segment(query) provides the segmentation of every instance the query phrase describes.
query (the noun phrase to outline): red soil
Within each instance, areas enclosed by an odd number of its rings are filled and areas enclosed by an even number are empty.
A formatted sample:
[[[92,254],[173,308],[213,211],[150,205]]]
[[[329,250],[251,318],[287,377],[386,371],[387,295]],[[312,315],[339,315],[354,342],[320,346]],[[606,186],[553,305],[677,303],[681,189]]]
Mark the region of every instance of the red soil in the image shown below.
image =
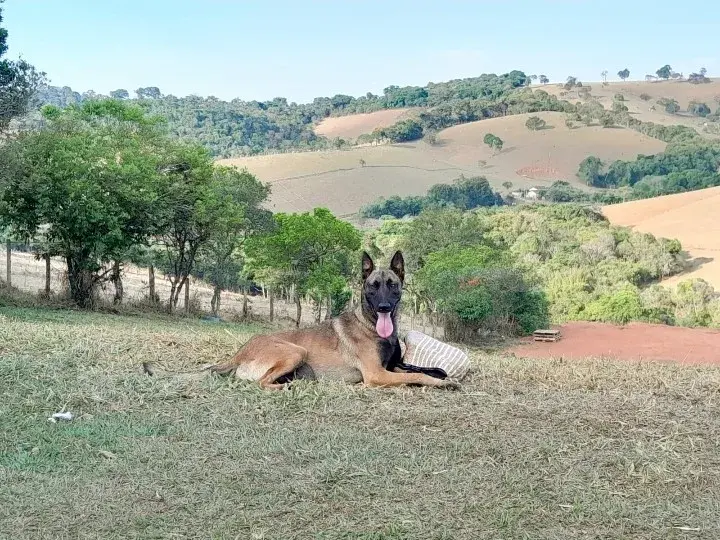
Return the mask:
[[[570,359],[593,358],[603,358],[633,361],[661,361],[685,363],[720,363],[720,331],[694,328],[685,328],[639,323],[632,323],[626,326],[617,326],[609,324],[585,322],[574,322],[557,327],[561,332],[561,339],[556,342],[535,342],[530,338],[526,338],[522,344],[507,351],[520,357],[537,358],[565,358]]]

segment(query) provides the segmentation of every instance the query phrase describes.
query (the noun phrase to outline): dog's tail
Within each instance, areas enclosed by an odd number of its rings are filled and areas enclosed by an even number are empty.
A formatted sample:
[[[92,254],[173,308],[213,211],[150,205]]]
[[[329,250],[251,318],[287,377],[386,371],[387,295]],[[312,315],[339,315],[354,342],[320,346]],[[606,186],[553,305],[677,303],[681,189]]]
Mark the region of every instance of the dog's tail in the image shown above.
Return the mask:
[[[142,362],[142,370],[145,375],[156,377],[169,377],[192,378],[196,378],[204,376],[209,372],[212,373],[217,373],[221,375],[229,374],[233,370],[226,370],[226,365],[218,365],[216,364],[204,366],[199,371],[183,372],[171,372],[159,369],[152,362]]]

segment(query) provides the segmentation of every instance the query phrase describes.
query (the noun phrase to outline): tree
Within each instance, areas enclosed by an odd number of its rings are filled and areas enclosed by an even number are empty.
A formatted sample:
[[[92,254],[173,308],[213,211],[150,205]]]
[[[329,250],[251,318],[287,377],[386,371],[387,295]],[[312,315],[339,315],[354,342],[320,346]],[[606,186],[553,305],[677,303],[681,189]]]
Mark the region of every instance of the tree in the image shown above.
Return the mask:
[[[22,116],[29,110],[37,90],[45,81],[45,74],[37,72],[33,66],[23,60],[13,61],[3,58],[7,51],[8,47],[7,43],[8,31],[0,26],[0,135],[7,130],[12,120]],[[0,8],[0,25],[3,22],[2,8]]]
[[[672,69],[670,65],[665,65],[656,71],[657,76],[660,78],[667,80],[671,77]]]
[[[656,102],[660,105],[664,107],[665,111],[670,114],[674,114],[680,111],[680,107],[678,103],[675,99],[667,98],[661,98]]]
[[[601,172],[603,167],[603,162],[598,158],[594,156],[589,156],[580,163],[578,174],[577,175],[581,180],[585,181],[587,185],[592,186],[600,187],[603,185]]]
[[[537,116],[532,116],[527,119],[525,124],[526,128],[532,131],[535,131],[543,129],[546,127],[546,121]]]
[[[539,82],[544,85],[550,82],[547,76],[541,74],[539,77]]]
[[[626,68],[617,73],[618,77],[622,80],[625,81],[630,75],[630,71]]]
[[[110,92],[109,94],[111,98],[121,100],[129,99],[130,96],[128,91],[124,89],[118,89]]]
[[[483,142],[487,145],[492,149],[498,151],[502,150],[504,142],[498,137],[491,133],[487,133],[484,137]]]
[[[212,235],[217,219],[224,209],[215,189],[213,164],[208,152],[204,148],[168,143],[162,153],[162,161],[158,168],[169,187],[163,198],[163,216],[159,234],[155,237],[155,241],[164,248],[164,256],[162,264],[170,282],[171,288],[167,307],[170,312],[176,307],[182,290],[190,276],[201,248],[208,242]]]
[[[158,119],[146,116],[138,107],[111,100],[103,102],[89,102],[80,107],[74,106],[64,110],[48,107],[43,111],[48,128],[41,131],[21,135],[2,147],[0,161],[6,164],[0,174],[12,174],[0,180],[6,186],[0,202],[0,222],[10,226],[18,236],[31,240],[44,227],[47,240],[66,261],[71,297],[80,307],[92,306],[95,288],[111,276],[112,269],[107,266],[120,258],[132,246],[146,241],[158,230],[164,189],[158,172],[159,158],[157,150],[159,138]]]
[[[216,167],[213,172],[213,178],[208,195],[212,198],[212,202],[206,200],[206,207],[213,207],[213,225],[207,241],[201,246],[199,255],[203,266],[207,273],[204,277],[213,285],[214,291],[211,303],[213,313],[216,317],[220,308],[221,290],[240,284],[240,271],[242,267],[242,250],[248,238],[271,230],[273,223],[271,212],[262,208],[271,189],[246,170],[240,170],[230,167]]]
[[[608,70],[603,70],[601,73],[601,78],[602,76],[603,83],[607,83]]]
[[[711,114],[711,110],[708,105],[702,102],[692,101],[688,104],[688,112],[696,116],[705,117]]]
[[[627,106],[623,103],[620,101],[614,101],[612,107],[612,111],[615,113],[619,113],[626,112],[629,110]]]
[[[279,214],[275,215],[276,225],[274,232],[249,239],[246,246],[246,252],[252,269],[262,274],[273,273],[277,281],[285,285],[294,287],[297,312],[296,326],[300,325],[302,310],[301,299],[304,294],[312,294],[316,298],[328,297],[332,289],[337,289],[339,277],[347,281],[352,273],[354,255],[360,247],[360,234],[351,224],[337,219],[328,209],[316,208],[312,213],[292,214]]]
[[[161,99],[162,95],[158,87],[150,87],[142,88],[143,87],[136,89],[135,93],[136,93],[138,99]]]
[[[502,186],[509,192],[513,185],[513,183],[509,181],[504,181],[502,184]]]

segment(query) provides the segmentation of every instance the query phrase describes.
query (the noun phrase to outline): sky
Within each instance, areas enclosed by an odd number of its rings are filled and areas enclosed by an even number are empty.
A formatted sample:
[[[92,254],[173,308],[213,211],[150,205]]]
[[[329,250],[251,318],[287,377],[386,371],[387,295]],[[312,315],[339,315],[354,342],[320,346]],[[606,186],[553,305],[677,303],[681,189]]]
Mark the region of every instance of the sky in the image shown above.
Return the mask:
[[[583,81],[598,81],[604,69],[616,80],[616,73],[626,67],[637,80],[667,64],[686,75],[705,66],[710,75],[720,75],[720,1],[697,0],[684,6],[663,0],[587,1],[537,0],[533,1],[369,0],[357,1],[121,0],[7,0],[3,6],[4,24],[9,32],[10,57],[21,56],[47,74],[52,84],[107,94],[112,89],[158,86],[163,94],[215,96],[222,99],[266,100],[281,96],[302,103],[322,95],[380,93],[387,85],[416,85],[519,69],[529,74],[545,74],[553,81],[565,80],[570,74]]]

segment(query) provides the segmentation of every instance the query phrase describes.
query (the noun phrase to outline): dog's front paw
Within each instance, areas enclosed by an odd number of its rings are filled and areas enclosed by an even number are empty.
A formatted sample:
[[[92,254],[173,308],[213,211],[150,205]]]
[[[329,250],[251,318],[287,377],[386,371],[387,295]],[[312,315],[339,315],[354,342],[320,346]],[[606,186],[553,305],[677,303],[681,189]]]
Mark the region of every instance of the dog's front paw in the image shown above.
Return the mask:
[[[462,385],[457,382],[447,380],[443,380],[441,385],[438,386],[443,389],[456,391],[462,389]]]

